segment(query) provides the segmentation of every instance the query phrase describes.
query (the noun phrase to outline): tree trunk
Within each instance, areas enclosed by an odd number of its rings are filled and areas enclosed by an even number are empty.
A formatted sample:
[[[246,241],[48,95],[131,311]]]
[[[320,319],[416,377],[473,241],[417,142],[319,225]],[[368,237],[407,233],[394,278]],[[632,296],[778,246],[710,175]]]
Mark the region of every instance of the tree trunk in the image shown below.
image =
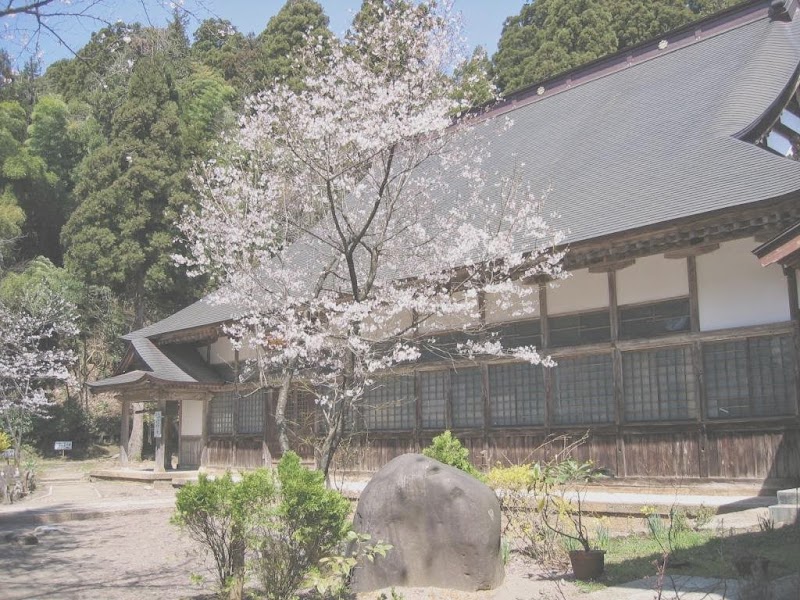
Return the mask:
[[[355,359],[353,353],[348,353],[342,378],[340,399],[335,402],[329,422],[329,429],[316,457],[317,461],[317,467],[324,475],[327,485],[329,481],[329,472],[333,458],[343,437],[344,427],[344,415],[347,407],[346,403],[353,401],[346,392],[352,385],[354,379]]]
[[[285,414],[294,373],[294,365],[296,360],[285,369],[278,397],[276,408],[275,416],[278,440],[282,456],[290,450]]]
[[[133,415],[133,419],[128,446],[128,459],[134,461],[142,461],[143,437],[143,419],[144,403],[140,402],[136,402],[132,404]]]

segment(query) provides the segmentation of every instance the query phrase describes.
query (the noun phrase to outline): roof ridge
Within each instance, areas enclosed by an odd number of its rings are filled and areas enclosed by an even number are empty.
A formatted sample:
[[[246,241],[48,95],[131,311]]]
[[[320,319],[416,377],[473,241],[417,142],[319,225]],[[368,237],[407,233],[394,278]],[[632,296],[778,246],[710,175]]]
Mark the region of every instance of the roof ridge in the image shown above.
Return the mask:
[[[553,96],[585,84],[666,55],[760,20],[777,15],[774,19],[779,20],[781,14],[789,14],[789,21],[797,8],[798,0],[748,0],[709,16],[643,41],[635,45],[561,72],[541,81],[536,82],[514,91],[497,102],[473,109],[471,113],[480,119],[491,118]],[[785,13],[775,12],[778,2],[785,9]]]

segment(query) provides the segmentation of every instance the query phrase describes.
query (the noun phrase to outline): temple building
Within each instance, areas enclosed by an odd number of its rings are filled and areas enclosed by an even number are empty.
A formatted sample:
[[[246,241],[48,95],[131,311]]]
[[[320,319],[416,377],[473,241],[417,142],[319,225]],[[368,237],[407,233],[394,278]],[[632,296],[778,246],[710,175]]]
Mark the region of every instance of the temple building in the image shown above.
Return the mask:
[[[549,188],[547,209],[559,213],[569,246],[565,265],[573,275],[556,286],[541,281],[537,312],[519,317],[488,296],[482,318],[512,345],[534,344],[558,362],[552,369],[499,358],[454,362],[426,356],[412,368],[389,375],[367,397],[353,427],[349,468],[373,471],[401,453],[420,450],[445,428],[461,438],[477,466],[533,460],[545,440],[560,433],[589,436],[578,452],[621,478],[766,481],[796,485],[800,479],[800,316],[798,272],[800,265],[800,15],[797,1],[756,0],[559,75],[503,99],[485,118],[509,115],[515,123],[496,145],[489,168],[502,172],[521,165],[534,190]],[[258,467],[279,455],[274,418],[276,391],[240,383],[249,350],[235,351],[222,326],[236,316],[235,308],[203,300],[125,337],[130,347],[117,375],[93,384],[96,390],[116,391],[127,416],[132,402],[154,402],[177,437],[178,461],[183,467]],[[288,405],[297,449],[308,457],[316,419],[313,398],[299,390]],[[160,439],[159,469],[168,463],[166,435]],[[457,340],[460,330],[437,332]],[[124,418],[122,445],[126,442],[128,419]]]

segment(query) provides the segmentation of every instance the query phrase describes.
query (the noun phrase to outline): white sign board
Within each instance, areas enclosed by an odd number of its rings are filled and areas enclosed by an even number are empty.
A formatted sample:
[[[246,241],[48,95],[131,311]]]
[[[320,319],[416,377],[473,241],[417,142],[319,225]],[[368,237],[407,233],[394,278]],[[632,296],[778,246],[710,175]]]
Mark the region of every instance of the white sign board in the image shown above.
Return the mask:
[[[54,445],[54,450],[59,451],[72,450],[72,441],[56,441]]]
[[[155,438],[162,438],[162,412],[157,410],[154,414],[154,430],[153,434]]]

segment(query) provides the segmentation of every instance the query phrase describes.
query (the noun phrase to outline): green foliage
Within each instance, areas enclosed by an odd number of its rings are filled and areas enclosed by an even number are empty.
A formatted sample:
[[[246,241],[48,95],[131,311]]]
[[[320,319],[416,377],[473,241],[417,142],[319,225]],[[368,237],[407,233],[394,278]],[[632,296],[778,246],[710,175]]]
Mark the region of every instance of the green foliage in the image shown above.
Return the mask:
[[[695,527],[696,529],[700,529],[708,525],[716,514],[716,509],[703,504],[695,510],[693,516]]]
[[[45,415],[34,417],[31,432],[27,437],[30,442],[41,454],[45,455],[54,451],[54,442],[58,440],[68,440],[73,442],[73,451],[69,456],[85,456],[94,441],[94,429],[90,413],[74,398],[68,398],[62,402],[55,403],[48,407]]]
[[[194,33],[194,42],[191,48],[191,59],[211,69],[238,92],[240,96],[251,91],[253,66],[256,61],[255,44],[251,38],[247,38],[234,27],[229,20],[218,19],[208,19],[203,21]]]
[[[288,0],[280,10],[269,21],[263,32],[257,36],[258,56],[255,66],[254,79],[261,89],[268,89],[276,81],[284,81],[294,90],[302,88],[302,79],[309,74],[296,68],[295,57],[306,44],[306,36],[315,44],[323,45],[332,43],[333,35],[328,27],[329,20],[320,4],[314,0]]]
[[[118,296],[128,298],[134,305],[136,327],[143,323],[145,306],[164,306],[167,310],[193,299],[193,288],[172,264],[173,240],[178,236],[173,224],[179,209],[190,200],[179,117],[178,96],[170,66],[157,57],[140,59],[133,68],[126,100],[115,113],[111,124],[112,136],[108,144],[89,155],[81,168],[81,176],[75,195],[84,198],[62,230],[62,240],[66,246],[65,265],[86,283],[110,287]]]
[[[180,91],[181,103],[181,123],[186,153],[196,156],[204,156],[222,131],[235,123],[235,117],[230,104],[236,95],[236,91],[210,69],[206,67],[199,67],[192,74],[183,84]]]
[[[308,470],[301,465],[299,457],[294,452],[288,452],[282,458],[277,468],[280,485],[280,500],[272,516],[258,525],[250,536],[260,553],[254,567],[268,600],[282,600],[293,597],[313,568],[319,573],[320,560],[336,556],[336,549],[348,533],[349,502],[336,491],[326,489],[322,472]],[[333,568],[335,573],[341,573],[344,563],[331,559],[321,569]]]
[[[497,495],[503,517],[503,534],[510,548],[545,565],[557,565],[563,558],[558,535],[545,525],[543,512],[545,501],[545,495],[550,491],[542,468],[539,464],[493,467],[486,476],[487,485],[493,489]]]
[[[194,540],[205,546],[212,556],[216,567],[217,582],[221,590],[228,589],[232,586],[242,588],[245,576],[244,554],[247,536],[254,524],[275,501],[276,487],[271,472],[261,470],[245,474],[240,482],[234,482],[230,472],[219,478],[212,479],[201,473],[197,483],[190,483],[181,488],[176,495],[176,510],[171,521],[182,528]]]
[[[0,431],[0,452],[7,450],[12,447],[13,443],[11,438],[8,434],[1,430]]]
[[[371,536],[367,534],[360,534],[351,530],[346,533],[344,541],[347,551],[343,554],[332,554],[319,560],[316,567],[311,569],[303,585],[314,588],[322,597],[339,599],[349,598],[347,584],[353,570],[361,559],[373,562],[378,555],[385,558],[392,545],[380,542],[370,545]]]
[[[348,534],[349,502],[337,492],[325,488],[322,473],[303,468],[296,454],[289,452],[281,460],[276,471],[260,470],[245,474],[238,483],[228,474],[213,480],[202,474],[197,483],[184,486],[176,495],[176,511],[171,520],[209,550],[216,564],[217,581],[221,589],[240,592],[246,579],[245,554],[248,549],[255,553],[251,566],[263,586],[265,597],[271,600],[284,600],[293,596],[313,570],[319,582],[331,582],[342,574],[347,561],[336,561],[337,550]],[[385,546],[373,546],[370,552],[385,553]]]
[[[483,47],[479,46],[474,49],[472,56],[456,68],[453,74],[456,84],[454,98],[459,101],[465,109],[481,106],[491,103],[496,99],[496,91],[490,75],[491,65],[486,51]]]
[[[506,93],[548,78],[560,72],[620,50],[690,22],[711,12],[736,4],[739,0],[700,0],[696,1],[676,0],[537,0],[523,5],[520,13],[506,18],[493,62],[496,84],[502,92]]]
[[[463,447],[460,441],[448,430],[433,438],[431,445],[423,450],[423,454],[428,457],[461,470],[477,478],[481,477],[480,473],[472,464],[469,460],[469,453],[468,449]]]

